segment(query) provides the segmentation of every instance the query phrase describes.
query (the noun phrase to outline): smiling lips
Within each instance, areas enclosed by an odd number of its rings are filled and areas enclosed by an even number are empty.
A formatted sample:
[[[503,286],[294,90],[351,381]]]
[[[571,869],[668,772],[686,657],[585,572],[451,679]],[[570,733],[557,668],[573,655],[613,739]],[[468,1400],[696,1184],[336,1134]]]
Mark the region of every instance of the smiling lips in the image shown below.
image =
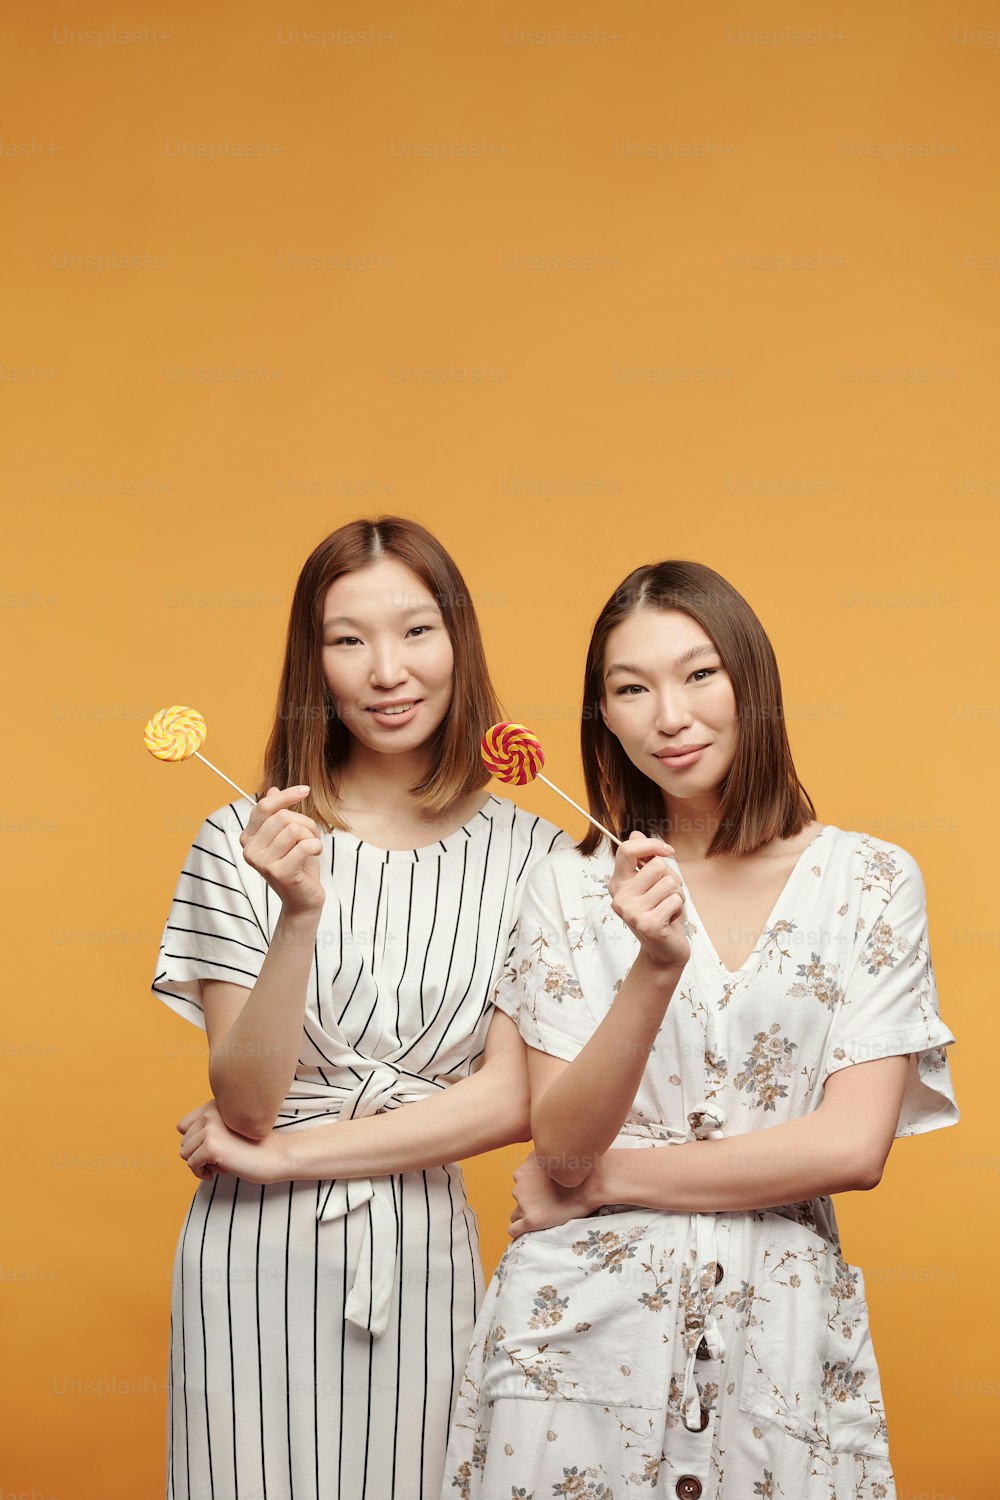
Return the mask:
[[[662,750],[657,755],[657,760],[660,760],[661,765],[669,765],[671,769],[677,769],[684,772],[685,766],[694,765],[702,758],[702,750],[708,750],[708,745],[686,745],[682,750]]]
[[[406,712],[420,700],[395,700],[390,702],[368,706],[367,711],[378,713],[394,714]]]
[[[664,761],[678,760],[709,747],[705,744],[688,746],[681,748],[675,748],[670,750],[657,753],[657,758]]]

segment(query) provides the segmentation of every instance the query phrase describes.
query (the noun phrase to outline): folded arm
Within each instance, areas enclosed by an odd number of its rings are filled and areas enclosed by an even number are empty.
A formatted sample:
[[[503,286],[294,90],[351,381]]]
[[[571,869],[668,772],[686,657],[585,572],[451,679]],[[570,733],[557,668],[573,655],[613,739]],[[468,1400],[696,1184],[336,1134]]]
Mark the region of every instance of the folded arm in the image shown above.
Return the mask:
[[[868,1061],[841,1069],[826,1079],[823,1099],[814,1112],[795,1120],[724,1139],[633,1149],[611,1149],[602,1156],[588,1177],[569,1192],[556,1182],[546,1185],[540,1161],[530,1161],[515,1174],[515,1192],[522,1211],[512,1215],[512,1235],[589,1215],[605,1204],[626,1203],[672,1211],[713,1212],[762,1209],[850,1190],[867,1190],[878,1184],[895,1135],[908,1066],[907,1055]],[[533,1088],[568,1066],[562,1061],[530,1050]]]
[[[183,1136],[181,1154],[197,1177],[209,1177],[219,1170],[256,1182],[380,1176],[446,1164],[530,1138],[528,1083],[524,1045],[512,1020],[494,1009],[479,1068],[427,1098],[373,1116],[296,1129],[274,1129],[261,1139],[248,1139],[226,1128],[214,1100],[185,1116],[176,1126]]]
[[[628,1116],[680,971],[654,965],[640,952],[606,1015],[571,1063],[528,1047],[528,1064],[531,1088],[531,1124],[536,1154],[553,1180],[568,1188],[578,1185],[592,1172],[598,1157],[609,1148]]]

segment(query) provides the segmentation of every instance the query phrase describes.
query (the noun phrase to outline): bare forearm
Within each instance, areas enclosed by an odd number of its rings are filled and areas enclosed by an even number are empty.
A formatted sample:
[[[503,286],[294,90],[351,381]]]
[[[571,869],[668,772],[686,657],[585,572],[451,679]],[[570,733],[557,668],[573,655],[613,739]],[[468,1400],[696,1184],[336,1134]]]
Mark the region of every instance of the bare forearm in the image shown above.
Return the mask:
[[[318,917],[280,915],[258,978],[234,1025],[212,1050],[209,1073],[211,1086],[224,1120],[235,1130],[254,1137],[263,1136],[273,1124],[293,1078],[301,1046],[306,998],[314,954]]]
[[[532,1107],[532,1124],[537,1158],[556,1181],[569,1187],[580,1183],[592,1170],[595,1162],[617,1136],[633,1104],[666,1009],[680,974],[676,971],[653,967],[640,953],[612,1005],[588,1042]]]
[[[504,1067],[484,1068],[425,1099],[374,1116],[301,1129],[273,1131],[268,1138],[279,1154],[275,1180],[307,1180],[325,1177],[352,1178],[383,1175],[443,1165],[530,1138],[529,1104],[522,1061],[515,1072]]]
[[[627,1203],[674,1211],[713,1212],[761,1209],[840,1192],[864,1189],[873,1185],[860,1153],[820,1110],[797,1120],[726,1139],[647,1148],[610,1150],[602,1157],[584,1187],[591,1209],[610,1203]]]

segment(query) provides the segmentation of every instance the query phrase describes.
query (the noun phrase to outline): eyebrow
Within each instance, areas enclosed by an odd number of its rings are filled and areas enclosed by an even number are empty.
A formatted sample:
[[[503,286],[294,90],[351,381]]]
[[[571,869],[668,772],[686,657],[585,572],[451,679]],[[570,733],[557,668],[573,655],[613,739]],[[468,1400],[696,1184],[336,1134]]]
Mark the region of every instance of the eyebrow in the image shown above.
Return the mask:
[[[425,603],[418,604],[398,611],[399,618],[409,618],[417,614],[429,612],[438,612],[438,606],[430,600]],[[323,623],[323,629],[338,625],[347,625],[358,626],[363,623],[346,616],[330,616]]]
[[[705,654],[718,654],[715,645],[708,643],[693,646],[676,658],[673,665],[679,667],[694,659]],[[606,670],[605,677],[608,678],[616,673],[633,676],[648,675],[643,668],[632,664],[620,662],[613,662]]]

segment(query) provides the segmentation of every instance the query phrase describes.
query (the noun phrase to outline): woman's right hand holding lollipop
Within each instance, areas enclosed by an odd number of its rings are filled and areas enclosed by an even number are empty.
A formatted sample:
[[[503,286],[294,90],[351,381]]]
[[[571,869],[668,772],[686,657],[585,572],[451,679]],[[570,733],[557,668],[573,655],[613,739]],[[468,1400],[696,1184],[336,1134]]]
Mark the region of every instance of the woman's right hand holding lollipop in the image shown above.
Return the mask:
[[[684,928],[684,895],[680,879],[660,856],[673,855],[673,847],[663,841],[634,832],[617,848],[614,869],[608,887],[613,910],[634,934],[640,943],[643,957],[654,969],[677,977],[690,958],[690,944]]]
[[[294,810],[294,804],[302,801],[309,791],[308,785],[281,789],[272,786],[255,804],[240,840],[246,862],[261,874],[281,901],[283,916],[318,915],[325,903],[325,891],[321,881],[319,856],[323,846],[318,826],[312,818]]]
[[[665,861],[673,849],[663,841],[634,832],[618,847],[608,888],[612,909],[639,941],[639,950],[604,1017],[571,1063],[530,1051],[529,1070],[532,1092],[531,1122],[536,1158],[546,1173],[564,1189],[580,1188],[616,1140],[633,1106],[668,1008],[690,953],[683,925],[683,890],[676,874]],[[596,1206],[612,1201],[600,1196]]]

